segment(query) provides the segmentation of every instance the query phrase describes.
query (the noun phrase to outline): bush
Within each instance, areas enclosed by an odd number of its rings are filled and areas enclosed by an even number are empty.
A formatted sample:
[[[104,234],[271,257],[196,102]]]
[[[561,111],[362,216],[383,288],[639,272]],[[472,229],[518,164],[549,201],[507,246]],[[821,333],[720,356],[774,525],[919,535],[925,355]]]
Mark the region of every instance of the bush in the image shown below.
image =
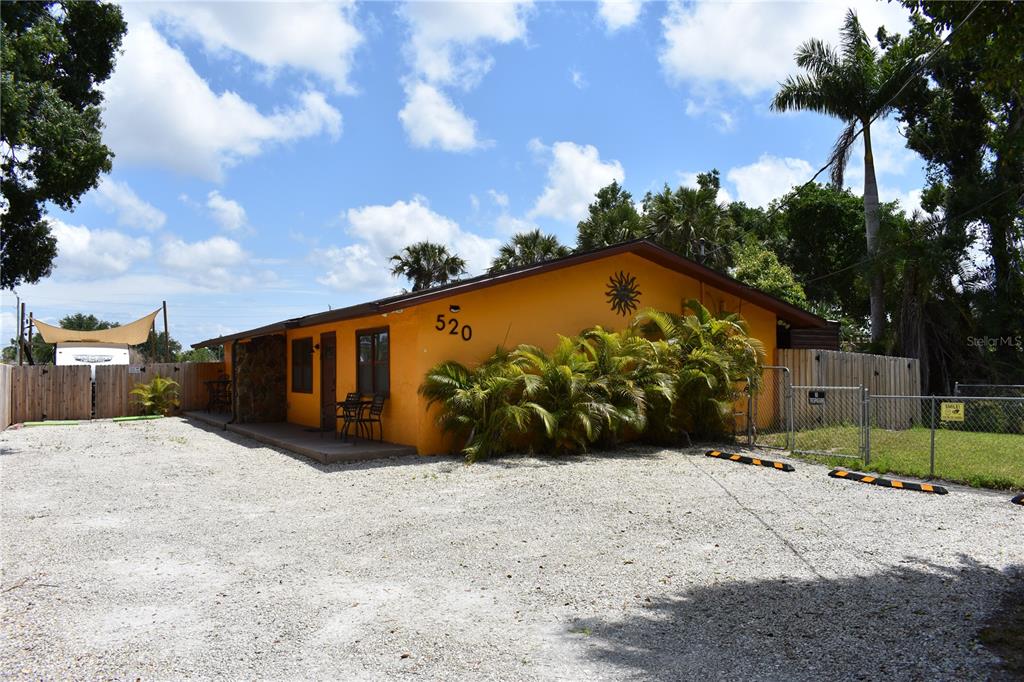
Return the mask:
[[[129,393],[137,398],[145,415],[168,415],[179,406],[178,391],[179,384],[175,381],[161,376],[156,376],[150,382],[138,385]]]
[[[428,400],[428,406],[440,405],[438,422],[442,429],[463,440],[462,453],[471,461],[516,450],[562,454],[588,451],[592,446],[610,447],[624,438],[642,437],[659,442],[677,442],[682,435],[718,436],[728,432],[733,403],[740,398],[737,382],[759,376],[764,353],[760,342],[748,336],[742,319],[734,315],[713,315],[697,301],[687,301],[687,314],[675,315],[651,310],[640,313],[622,333],[594,327],[575,337],[560,337],[551,352],[524,344],[511,351],[500,349],[474,370],[456,362],[442,362],[428,372],[419,390]]]
[[[691,300],[686,303],[687,315],[677,315],[651,310],[639,312],[632,325],[642,330],[646,337],[665,342],[668,348],[666,368],[673,376],[676,399],[664,424],[659,427],[664,436],[671,437],[682,432],[700,437],[718,437],[731,432],[733,405],[741,396],[740,382],[750,381],[751,390],[757,390],[762,372],[764,349],[760,341],[748,335],[746,325],[741,316],[727,313],[714,316],[699,301]]]
[[[440,403],[441,411],[438,422],[444,431],[465,438],[462,452],[470,462],[505,452],[513,442],[522,441],[532,421],[530,413],[537,407],[523,403],[523,385],[530,380],[510,361],[508,352],[500,349],[474,371],[455,361],[443,362],[428,371],[419,393],[428,399],[428,406]]]

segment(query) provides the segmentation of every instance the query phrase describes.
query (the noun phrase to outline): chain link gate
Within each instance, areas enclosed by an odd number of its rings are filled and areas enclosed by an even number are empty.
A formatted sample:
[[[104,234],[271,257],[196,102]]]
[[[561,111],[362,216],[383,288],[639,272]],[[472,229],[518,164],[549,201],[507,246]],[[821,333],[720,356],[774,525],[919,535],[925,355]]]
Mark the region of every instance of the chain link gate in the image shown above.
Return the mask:
[[[793,453],[862,459],[867,463],[870,450],[868,422],[869,401],[867,392],[863,386],[791,386],[789,444]]]
[[[788,367],[780,366],[764,366],[760,385],[754,390],[747,389],[747,442],[749,446],[782,449],[790,449],[790,418],[792,397],[790,371]]]

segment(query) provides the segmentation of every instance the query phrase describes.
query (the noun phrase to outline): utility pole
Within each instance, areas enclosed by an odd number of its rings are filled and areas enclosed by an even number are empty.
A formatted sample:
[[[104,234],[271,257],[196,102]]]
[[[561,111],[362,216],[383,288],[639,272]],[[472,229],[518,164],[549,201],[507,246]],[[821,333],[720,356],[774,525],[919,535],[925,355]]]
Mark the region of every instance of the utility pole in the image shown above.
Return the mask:
[[[35,364],[35,358],[33,358],[32,352],[33,326],[33,317],[34,313],[29,312],[28,321],[28,331],[27,338],[28,348],[27,352],[29,363],[33,365]]]
[[[25,303],[23,300],[17,315],[17,364],[20,365],[25,362]],[[31,343],[32,338],[28,339]]]
[[[23,328],[23,310],[19,295],[16,299],[16,314],[18,317],[18,330],[16,346],[18,364],[22,365],[22,350]]]
[[[171,356],[169,343],[170,339],[169,335],[167,307],[166,300],[162,301],[163,319],[165,330],[165,362],[173,362],[173,358]]]

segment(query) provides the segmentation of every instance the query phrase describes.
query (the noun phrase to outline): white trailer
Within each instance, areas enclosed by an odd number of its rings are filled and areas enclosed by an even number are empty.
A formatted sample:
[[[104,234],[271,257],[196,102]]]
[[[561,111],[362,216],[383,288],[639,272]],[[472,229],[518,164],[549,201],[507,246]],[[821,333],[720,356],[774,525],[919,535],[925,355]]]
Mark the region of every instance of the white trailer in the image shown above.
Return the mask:
[[[97,365],[129,365],[129,344],[109,344],[90,342],[64,342],[56,344],[55,365],[90,365],[92,378],[95,382],[95,369]]]

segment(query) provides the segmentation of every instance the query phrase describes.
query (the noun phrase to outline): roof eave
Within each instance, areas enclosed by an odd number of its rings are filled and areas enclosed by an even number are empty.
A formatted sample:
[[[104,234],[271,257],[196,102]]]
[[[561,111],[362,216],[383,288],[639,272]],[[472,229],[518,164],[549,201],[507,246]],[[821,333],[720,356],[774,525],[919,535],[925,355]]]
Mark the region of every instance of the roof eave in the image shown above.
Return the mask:
[[[288,329],[305,327],[373,315],[422,304],[475,290],[521,279],[542,272],[559,269],[627,252],[638,254],[657,264],[701,280],[768,310],[787,322],[805,327],[824,327],[830,323],[819,316],[690,259],[681,256],[647,240],[635,240],[611,246],[494,274],[487,274],[420,292],[412,292],[340,309],[320,312],[254,329],[203,341],[192,345],[193,348],[211,347],[256,336],[284,333]]]

